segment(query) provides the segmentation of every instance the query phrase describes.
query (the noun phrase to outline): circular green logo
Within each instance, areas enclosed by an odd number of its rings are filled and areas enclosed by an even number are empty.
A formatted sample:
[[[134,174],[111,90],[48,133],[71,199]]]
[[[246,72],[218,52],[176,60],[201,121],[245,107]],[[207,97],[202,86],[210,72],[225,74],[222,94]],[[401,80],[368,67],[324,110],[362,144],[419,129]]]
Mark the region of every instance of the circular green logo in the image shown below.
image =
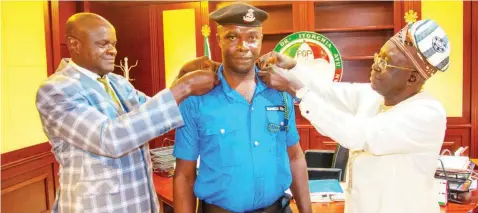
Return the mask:
[[[310,77],[318,78],[322,80],[338,82],[341,81],[343,69],[342,66],[342,59],[339,52],[333,43],[327,38],[319,33],[303,31],[304,32],[297,32],[289,35],[279,42],[274,49],[275,51],[296,59],[298,63],[305,66],[314,71]]]

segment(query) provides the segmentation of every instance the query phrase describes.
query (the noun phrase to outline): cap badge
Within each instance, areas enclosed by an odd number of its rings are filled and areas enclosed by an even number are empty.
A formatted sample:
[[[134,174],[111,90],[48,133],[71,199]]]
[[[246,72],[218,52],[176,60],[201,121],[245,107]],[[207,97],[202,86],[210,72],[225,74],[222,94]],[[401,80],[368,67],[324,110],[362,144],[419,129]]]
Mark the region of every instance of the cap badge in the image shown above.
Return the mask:
[[[244,22],[249,23],[249,22],[253,22],[255,20],[254,13],[253,15],[254,10],[252,9],[248,9],[248,11],[244,17],[243,15],[243,18]]]
[[[434,50],[440,53],[444,53],[447,47],[447,45],[445,41],[443,41],[445,40],[436,36],[434,38],[433,36],[432,42],[432,46]]]

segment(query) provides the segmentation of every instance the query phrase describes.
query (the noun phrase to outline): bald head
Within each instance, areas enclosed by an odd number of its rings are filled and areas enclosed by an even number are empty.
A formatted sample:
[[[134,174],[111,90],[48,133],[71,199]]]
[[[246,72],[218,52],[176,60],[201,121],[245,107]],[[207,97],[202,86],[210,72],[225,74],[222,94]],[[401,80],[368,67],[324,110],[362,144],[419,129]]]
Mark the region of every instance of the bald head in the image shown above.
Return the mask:
[[[106,26],[110,26],[113,27],[111,23],[104,18],[96,14],[92,13],[85,12],[83,13],[78,13],[73,15],[67,20],[66,27],[66,37],[71,36],[76,37],[80,34],[95,28],[102,25]]]
[[[68,18],[66,25],[66,38],[68,50],[73,61],[80,66],[100,75],[106,74],[114,70],[114,61],[116,54],[116,33],[112,24],[104,18],[94,13],[78,13]]]

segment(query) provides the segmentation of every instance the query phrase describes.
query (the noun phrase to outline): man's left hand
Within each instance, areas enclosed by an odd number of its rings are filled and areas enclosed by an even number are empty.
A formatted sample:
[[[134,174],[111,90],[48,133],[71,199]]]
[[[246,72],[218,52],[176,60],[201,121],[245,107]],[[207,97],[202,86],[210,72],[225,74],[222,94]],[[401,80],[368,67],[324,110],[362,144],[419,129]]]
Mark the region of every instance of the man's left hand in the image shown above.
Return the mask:
[[[192,72],[198,70],[207,70],[215,73],[221,64],[211,60],[206,56],[202,56],[187,62],[182,66],[178,74],[177,79],[181,78],[181,77],[190,72]]]
[[[259,70],[258,75],[261,79],[268,87],[276,89],[280,91],[285,91],[294,96],[297,90],[298,90],[304,86],[292,73],[284,69],[278,67],[274,65],[265,70]]]

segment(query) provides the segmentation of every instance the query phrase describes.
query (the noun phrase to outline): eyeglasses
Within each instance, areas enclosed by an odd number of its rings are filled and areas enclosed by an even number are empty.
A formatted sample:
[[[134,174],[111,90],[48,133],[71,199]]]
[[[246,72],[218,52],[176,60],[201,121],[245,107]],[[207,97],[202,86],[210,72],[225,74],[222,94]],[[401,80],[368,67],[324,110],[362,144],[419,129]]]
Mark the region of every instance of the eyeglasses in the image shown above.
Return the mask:
[[[414,69],[403,67],[396,66],[388,64],[388,62],[382,58],[377,55],[379,54],[375,53],[374,56],[374,63],[371,68],[377,71],[381,71],[379,72],[385,71],[387,67],[390,67],[405,70],[411,71],[415,71]]]

